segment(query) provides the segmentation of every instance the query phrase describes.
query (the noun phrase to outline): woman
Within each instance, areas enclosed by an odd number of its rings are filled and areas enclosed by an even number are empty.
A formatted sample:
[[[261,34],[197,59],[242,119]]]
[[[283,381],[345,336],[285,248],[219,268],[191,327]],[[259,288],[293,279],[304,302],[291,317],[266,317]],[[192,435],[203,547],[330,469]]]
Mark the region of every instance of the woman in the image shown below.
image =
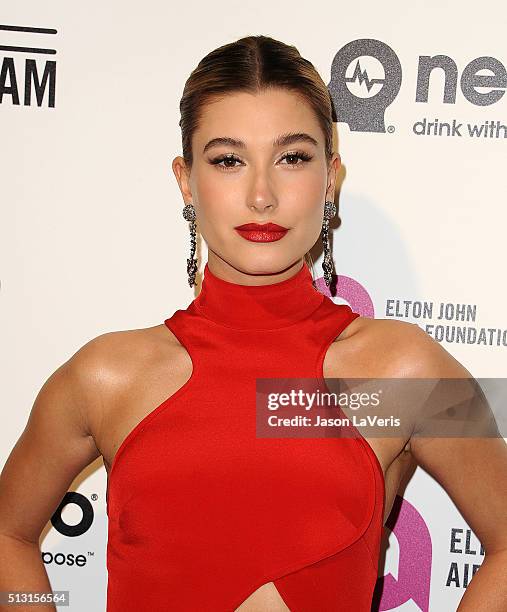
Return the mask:
[[[342,437],[257,436],[255,429],[255,383],[258,378],[470,378],[470,373],[416,325],[361,317],[345,305],[338,305],[314,288],[305,257],[322,234],[324,242],[324,275],[329,285],[331,273],[327,226],[335,211],[333,203],[340,158],[332,146],[333,115],[329,91],[312,65],[293,47],[264,36],[250,36],[214,50],[203,59],[187,81],[180,106],[183,152],[172,163],[185,205],[182,215],[189,222],[191,253],[186,265],[191,287],[196,283],[195,232],[198,226],[209,250],[201,294],[188,306],[154,327],[103,334],[86,344],[50,377],[38,394],[26,428],[2,472],[0,517],[4,557],[12,561],[2,572],[2,588],[50,589],[38,552],[38,536],[77,473],[101,455],[108,473],[108,611],[142,610],[279,611],[369,611],[377,573],[382,527],[390,512],[400,479],[414,460],[442,483],[486,549],[486,558],[462,600],[459,611],[500,610],[507,586],[499,580],[507,558],[505,515],[506,446],[502,439],[444,439],[407,435],[386,438]],[[465,466],[481,477],[465,480],[457,476]]]

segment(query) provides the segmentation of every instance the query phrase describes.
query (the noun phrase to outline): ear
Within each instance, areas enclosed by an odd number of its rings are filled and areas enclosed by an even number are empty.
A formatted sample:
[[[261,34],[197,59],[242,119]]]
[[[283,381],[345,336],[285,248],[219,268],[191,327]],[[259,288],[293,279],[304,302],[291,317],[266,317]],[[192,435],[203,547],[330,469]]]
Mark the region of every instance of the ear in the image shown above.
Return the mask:
[[[172,163],[172,168],[179,186],[185,204],[191,203],[193,202],[189,178],[190,172],[182,156],[177,156]]]
[[[334,202],[335,196],[335,192],[337,176],[341,166],[341,158],[338,152],[334,152],[332,157],[329,163],[328,170],[328,179],[326,191],[326,199]]]

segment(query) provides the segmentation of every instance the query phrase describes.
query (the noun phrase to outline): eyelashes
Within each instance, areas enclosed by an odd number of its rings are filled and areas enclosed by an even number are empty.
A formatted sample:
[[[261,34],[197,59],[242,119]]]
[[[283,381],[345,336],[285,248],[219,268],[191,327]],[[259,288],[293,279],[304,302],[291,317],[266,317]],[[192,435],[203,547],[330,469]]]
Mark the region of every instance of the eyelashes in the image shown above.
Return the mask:
[[[241,159],[233,154],[228,154],[219,156],[210,160],[209,163],[218,167],[223,171],[227,171],[235,169],[237,165],[221,165],[225,162],[241,162]],[[301,163],[288,163],[283,165],[298,167],[303,166],[307,162],[311,161],[314,157],[303,151],[288,152],[282,156],[281,160],[290,159],[297,159],[301,160]]]

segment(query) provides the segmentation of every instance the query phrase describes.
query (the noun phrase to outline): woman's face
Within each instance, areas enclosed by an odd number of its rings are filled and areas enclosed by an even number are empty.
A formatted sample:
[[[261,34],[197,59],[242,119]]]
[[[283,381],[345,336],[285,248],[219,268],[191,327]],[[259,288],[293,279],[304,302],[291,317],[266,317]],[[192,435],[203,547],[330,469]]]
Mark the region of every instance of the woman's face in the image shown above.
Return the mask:
[[[259,284],[265,282],[265,275],[278,274],[271,282],[278,282],[293,275],[295,269],[300,269],[302,257],[315,243],[321,231],[325,199],[333,200],[336,174],[340,164],[339,155],[335,153],[329,165],[325,156],[324,134],[311,107],[296,94],[282,89],[273,89],[260,94],[236,93],[206,105],[192,140],[193,166],[189,172],[180,156],[174,159],[173,166],[185,203],[192,203],[196,211],[197,227],[208,246],[208,264],[211,271],[228,280],[244,284]],[[266,242],[248,239],[234,228],[249,223],[263,224],[274,223],[289,229],[280,239]],[[287,135],[300,135],[287,140]]]

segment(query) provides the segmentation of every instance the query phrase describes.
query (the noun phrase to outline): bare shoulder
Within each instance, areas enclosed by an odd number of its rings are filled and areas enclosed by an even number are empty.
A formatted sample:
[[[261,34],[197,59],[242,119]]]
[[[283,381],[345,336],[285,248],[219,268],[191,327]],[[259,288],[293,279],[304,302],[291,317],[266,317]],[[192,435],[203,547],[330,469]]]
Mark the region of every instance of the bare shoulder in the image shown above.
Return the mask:
[[[335,340],[335,350],[339,351],[343,362],[349,363],[355,376],[380,376],[383,372],[385,376],[395,375],[385,369],[392,367],[393,357],[413,346],[414,338],[417,344],[425,333],[415,324],[392,319],[377,319],[360,316],[352,321]],[[378,359],[380,354],[383,359]]]
[[[142,371],[146,371],[162,361],[177,355],[181,347],[176,338],[164,323],[151,327],[107,332],[93,338],[78,349],[67,362],[73,371],[76,382],[83,396],[83,406],[86,412],[86,418],[92,433],[98,431],[105,412],[114,400],[127,392]]]
[[[418,324],[394,319],[374,319],[366,317],[357,317],[341,334],[338,340],[346,340],[351,354],[361,355],[361,363],[369,366],[364,375],[391,377],[470,377],[471,375],[442,345],[428,334]]]
[[[354,337],[355,340],[375,340],[380,341],[384,344],[387,342],[389,346],[394,342],[401,341],[409,335],[416,335],[420,333],[426,335],[423,331],[417,324],[395,319],[390,319],[372,318],[363,316],[359,316],[350,323],[345,329],[340,339],[350,338]]]
[[[115,373],[120,375],[128,367],[146,359],[158,349],[162,349],[167,345],[171,346],[171,341],[174,337],[163,323],[152,327],[106,332],[88,341],[75,352],[69,361],[84,375],[91,375],[108,380],[108,375]],[[163,334],[163,328],[167,330]]]

